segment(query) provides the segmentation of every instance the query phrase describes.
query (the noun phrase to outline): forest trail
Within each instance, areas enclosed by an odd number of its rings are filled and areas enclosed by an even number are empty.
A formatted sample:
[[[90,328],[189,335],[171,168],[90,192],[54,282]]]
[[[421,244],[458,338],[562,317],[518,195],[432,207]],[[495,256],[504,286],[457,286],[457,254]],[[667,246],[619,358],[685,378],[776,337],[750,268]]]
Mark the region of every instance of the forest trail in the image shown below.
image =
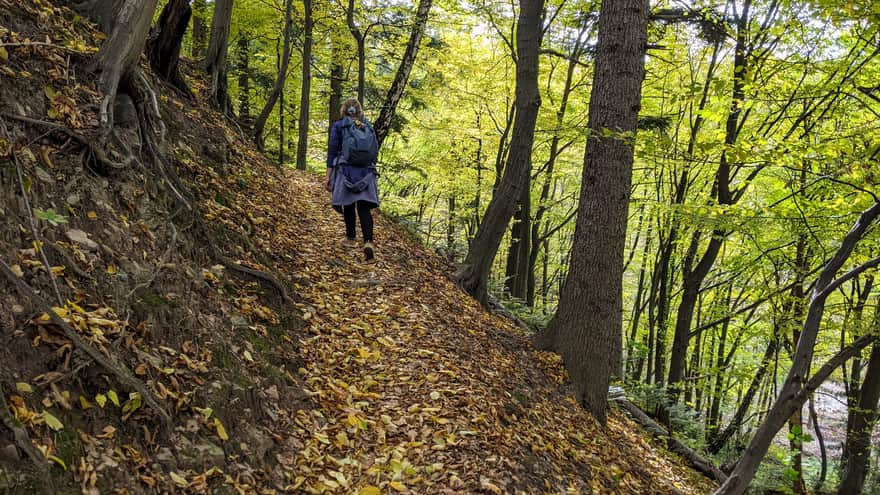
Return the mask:
[[[254,197],[254,207],[285,221],[260,232],[276,250],[290,252],[308,335],[299,349],[307,364],[299,370],[318,408],[297,413],[296,428],[304,442],[300,451],[285,458],[298,471],[292,487],[309,491],[387,493],[391,491],[421,493],[653,493],[706,493],[708,484],[647,443],[644,434],[630,421],[614,413],[604,433],[587,413],[559,391],[564,373],[556,355],[533,351],[524,332],[509,321],[489,314],[450,281],[450,266],[415,242],[403,229],[377,214],[378,262],[363,265],[360,250],[342,247],[342,218],[329,207],[329,198],[320,179],[307,173],[289,172],[274,188]]]
[[[245,134],[207,105],[207,87],[198,74],[188,74],[197,98],[188,100],[151,76],[168,131],[163,152],[170,169],[191,192],[203,220],[185,217],[154,163],[107,171],[83,160],[95,130],[99,96],[85,74],[89,54],[97,52],[98,33],[66,9],[0,0],[0,27],[11,49],[4,54],[0,99],[5,140],[0,148],[0,255],[17,270],[15,276],[43,298],[58,280],[67,303],[60,316],[95,347],[131,369],[171,415],[171,424],[159,424],[157,410],[120,384],[108,371],[83,358],[39,309],[10,287],[0,284],[0,298],[13,312],[0,313],[5,345],[0,346],[0,386],[25,435],[53,464],[50,478],[43,476],[45,460],[18,454],[8,427],[0,430],[0,490],[35,492],[42,482],[89,494],[119,490],[129,493],[316,493],[360,494],[527,493],[703,494],[714,486],[657,445],[634,423],[615,410],[604,430],[565,392],[563,369],[557,355],[533,351],[527,335],[509,320],[488,313],[451,282],[452,267],[383,215],[377,215],[377,263],[363,265],[360,251],[342,248],[342,222],[317,175],[279,169],[257,152]],[[27,219],[32,213],[21,197],[54,214],[38,224],[45,243],[54,246],[43,269]],[[296,308],[284,302],[252,270],[270,272],[284,282]],[[64,33],[58,41],[78,47],[72,62],[57,52],[49,33]]]

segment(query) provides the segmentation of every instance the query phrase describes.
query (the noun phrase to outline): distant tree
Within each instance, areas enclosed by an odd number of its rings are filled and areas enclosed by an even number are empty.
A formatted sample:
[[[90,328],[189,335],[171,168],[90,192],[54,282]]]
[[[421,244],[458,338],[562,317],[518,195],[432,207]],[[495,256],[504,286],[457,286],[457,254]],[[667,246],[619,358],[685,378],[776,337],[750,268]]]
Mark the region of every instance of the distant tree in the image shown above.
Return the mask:
[[[259,150],[264,151],[264,141],[263,134],[268,119],[283,90],[287,75],[291,55],[292,29],[292,0],[285,0],[283,39],[282,44],[282,52],[277,75],[275,82],[259,115],[255,120],[253,134],[254,140]],[[304,59],[303,64],[309,64]]]
[[[308,139],[311,83],[311,65],[313,37],[313,23],[312,0],[303,0],[305,17],[304,21],[304,36],[302,58],[302,68],[301,95],[298,125],[299,129],[296,159],[296,168],[300,170],[306,170],[306,160]]]
[[[227,75],[227,61],[228,43],[232,14],[233,0],[215,0],[214,11],[211,28],[211,34],[206,56],[205,65],[211,81],[211,102],[225,114],[231,114],[231,100],[229,95]]]
[[[479,226],[457,279],[462,288],[482,303],[487,303],[488,297],[487,283],[492,263],[522,192],[531,169],[531,156],[538,110],[541,103],[538,84],[539,51],[543,32],[542,28],[543,0],[520,0],[516,37],[517,62],[516,67],[515,114],[510,149],[502,176]]]
[[[561,294],[557,312],[548,327],[538,338],[538,345],[560,352],[575,388],[577,398],[603,425],[606,420],[607,392],[611,375],[619,375],[622,339],[622,277],[634,150],[634,136],[637,128],[647,40],[648,2],[644,0],[603,0],[600,11],[593,87],[590,98],[587,142],[570,269]]]
[[[396,110],[397,105],[405,89],[418,53],[433,0],[420,0],[417,9],[409,40],[392,84],[388,91],[379,116],[375,121],[374,126],[380,147],[390,129],[391,122]]]

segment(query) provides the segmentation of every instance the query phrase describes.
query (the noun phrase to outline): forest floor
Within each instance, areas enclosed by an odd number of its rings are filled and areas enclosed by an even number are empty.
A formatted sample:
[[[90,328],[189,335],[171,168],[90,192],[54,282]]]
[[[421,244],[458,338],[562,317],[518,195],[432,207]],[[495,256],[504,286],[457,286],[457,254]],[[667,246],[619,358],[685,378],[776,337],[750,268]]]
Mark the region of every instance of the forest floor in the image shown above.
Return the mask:
[[[342,248],[342,224],[318,175],[278,169],[256,152],[242,130],[207,107],[203,80],[188,74],[197,98],[188,100],[150,75],[168,131],[163,149],[166,166],[192,194],[172,190],[160,166],[145,159],[123,170],[105,169],[89,153],[98,129],[95,112],[99,98],[87,66],[102,36],[80,17],[47,1],[32,4],[0,0],[0,254],[16,284],[0,283],[0,394],[12,415],[0,410],[0,493],[108,493],[538,493],[703,494],[715,486],[656,444],[633,422],[615,409],[603,429],[567,394],[564,371],[557,355],[534,351],[527,334],[508,319],[488,313],[451,282],[452,267],[383,215],[377,214],[378,262],[365,266],[359,250]],[[89,357],[88,347],[110,356],[156,398],[158,408],[124,382],[119,373]],[[66,324],[80,336],[80,344],[63,331]],[[190,196],[198,209],[180,211]],[[48,317],[53,310],[64,324]],[[171,416],[163,423],[160,409]]]

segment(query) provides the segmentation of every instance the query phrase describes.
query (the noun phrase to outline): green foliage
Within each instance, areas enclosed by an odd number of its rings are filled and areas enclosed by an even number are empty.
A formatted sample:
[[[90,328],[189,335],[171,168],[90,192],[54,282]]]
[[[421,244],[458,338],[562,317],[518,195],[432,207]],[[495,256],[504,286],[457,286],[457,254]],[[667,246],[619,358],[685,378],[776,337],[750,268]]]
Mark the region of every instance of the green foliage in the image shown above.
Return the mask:
[[[59,226],[57,225],[68,223],[67,217],[60,213],[55,212],[53,208],[50,208],[45,210],[38,208],[34,208],[34,214],[37,218],[45,221],[49,223],[53,226]]]

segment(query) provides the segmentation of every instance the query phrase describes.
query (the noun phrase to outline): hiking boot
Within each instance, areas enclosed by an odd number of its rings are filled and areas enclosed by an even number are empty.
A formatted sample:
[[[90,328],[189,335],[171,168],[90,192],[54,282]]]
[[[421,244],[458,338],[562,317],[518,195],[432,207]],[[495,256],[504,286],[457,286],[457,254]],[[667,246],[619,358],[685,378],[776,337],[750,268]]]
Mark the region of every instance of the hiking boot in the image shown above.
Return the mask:
[[[353,248],[357,246],[357,244],[356,239],[346,237],[342,242],[343,247],[348,248]]]
[[[374,247],[372,242],[365,242],[363,249],[365,262],[370,263],[375,261],[374,252]]]

